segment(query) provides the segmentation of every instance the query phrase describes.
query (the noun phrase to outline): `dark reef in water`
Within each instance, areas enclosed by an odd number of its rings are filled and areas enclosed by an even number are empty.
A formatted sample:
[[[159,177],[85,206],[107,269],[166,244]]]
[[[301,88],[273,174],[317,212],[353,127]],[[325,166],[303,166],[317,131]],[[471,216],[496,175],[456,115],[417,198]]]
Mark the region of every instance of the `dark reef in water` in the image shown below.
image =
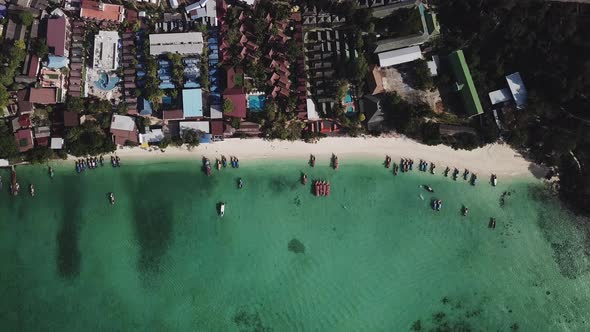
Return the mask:
[[[156,206],[151,206],[147,207],[140,204],[134,204],[133,208],[134,214],[134,222],[136,234],[140,246],[139,269],[143,272],[157,273],[161,272],[161,261],[170,245],[172,239],[173,205],[169,202],[164,202],[160,201]]]
[[[472,328],[473,322],[469,321],[482,314],[482,308],[475,308],[467,310],[463,309],[464,305],[460,301],[452,300],[449,296],[444,296],[440,301],[443,306],[443,310],[438,311],[431,314],[431,319],[427,320],[417,319],[410,327],[409,331],[425,331],[448,332],[462,332],[479,331],[481,330],[473,327]],[[517,331],[519,327],[518,323],[512,322],[510,326],[506,325],[500,328],[493,330],[504,331],[509,329],[512,331]],[[483,301],[487,300],[484,296]]]
[[[288,250],[296,254],[305,253],[305,248],[304,244],[297,239],[292,239],[288,244]]]
[[[241,309],[234,315],[233,320],[234,322],[241,331],[246,332],[269,332],[273,330],[268,327],[264,326],[260,317],[259,313],[255,311],[255,312],[251,313],[244,309]]]
[[[537,222],[545,238],[551,245],[553,252],[554,259],[558,266],[562,276],[569,279],[576,279],[577,277],[590,271],[590,225],[587,218],[578,219],[572,215],[571,218],[563,218],[559,215],[555,215],[548,213],[540,213]],[[530,191],[531,196],[544,205],[551,206],[554,202],[554,196],[545,188],[533,187]],[[577,241],[574,235],[575,231],[584,234],[584,239]],[[568,227],[564,227],[564,223],[569,223]],[[567,233],[570,229],[570,234]]]
[[[80,192],[77,186],[67,187],[67,193],[64,193],[64,197],[70,197],[64,203],[64,214],[61,226],[56,236],[57,246],[56,264],[59,276],[63,278],[70,279],[78,277],[80,273],[81,265],[81,254],[79,246],[79,229],[80,213],[79,209],[80,203]]]
[[[274,176],[270,181],[270,189],[275,193],[281,193],[288,190],[291,191],[296,189],[299,183],[297,178],[291,178],[284,176]]]

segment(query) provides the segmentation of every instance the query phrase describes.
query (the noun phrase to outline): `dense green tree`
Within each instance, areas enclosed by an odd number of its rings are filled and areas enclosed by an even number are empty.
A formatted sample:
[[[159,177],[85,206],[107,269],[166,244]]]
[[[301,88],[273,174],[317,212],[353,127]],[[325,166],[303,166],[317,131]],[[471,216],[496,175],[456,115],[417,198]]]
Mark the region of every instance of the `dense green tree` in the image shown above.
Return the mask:
[[[2,109],[7,106],[9,101],[9,97],[10,97],[5,86],[0,84],[0,109]]]
[[[76,156],[93,155],[107,153],[115,151],[116,147],[109,134],[106,133],[104,129],[100,127],[98,122],[92,121],[87,121],[82,124],[69,130],[66,135],[65,140],[67,151],[71,154]]]
[[[80,97],[68,97],[67,101],[66,102],[66,110],[71,112],[82,113],[84,110],[84,100]]]
[[[223,113],[225,114],[229,114],[233,112],[234,111],[234,107],[232,101],[228,99],[224,99],[223,106]]]
[[[48,53],[48,47],[46,43],[45,39],[44,39],[34,38],[36,39],[32,39],[30,43],[30,47],[31,51],[35,54],[40,58],[41,58],[45,57]]]
[[[15,139],[9,126],[3,119],[0,119],[0,159],[12,159],[18,155],[18,150],[16,144]]]
[[[31,26],[34,20],[34,18],[31,12],[27,11],[21,11],[20,13],[19,11],[18,18],[20,23],[26,26]]]
[[[434,86],[434,82],[429,68],[427,62],[423,58],[413,62],[413,72],[414,70],[413,76],[415,87],[420,90],[429,90]]]
[[[190,147],[195,147],[199,145],[201,136],[201,133],[195,130],[189,129],[191,130],[184,130],[182,133],[182,139],[183,143],[188,145]]]

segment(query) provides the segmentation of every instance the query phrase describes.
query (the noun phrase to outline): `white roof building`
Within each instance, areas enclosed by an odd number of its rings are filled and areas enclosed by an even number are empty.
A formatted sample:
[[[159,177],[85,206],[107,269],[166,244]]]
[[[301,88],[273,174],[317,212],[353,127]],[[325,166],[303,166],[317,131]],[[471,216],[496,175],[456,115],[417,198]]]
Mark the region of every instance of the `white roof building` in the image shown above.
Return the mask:
[[[194,20],[202,18],[210,18],[211,22],[216,24],[217,11],[216,4],[216,0],[200,0],[188,6],[185,9],[186,13],[190,16],[190,18]]]
[[[386,67],[393,66],[417,60],[422,58],[422,54],[421,50],[419,46],[414,46],[386,52],[380,53],[378,54],[379,62],[380,67]]]
[[[159,55],[167,53],[190,54],[201,54],[203,50],[203,37],[201,32],[188,32],[184,33],[149,34],[150,52],[151,55]]]
[[[116,31],[99,31],[94,40],[94,45],[93,68],[111,71],[117,69],[118,65],[118,51],[119,33]]]
[[[223,114],[221,105],[211,105],[210,108],[210,118],[213,119],[221,119],[223,118]]]
[[[516,105],[518,109],[522,109],[526,105],[527,101],[527,92],[519,72],[516,72],[507,76],[506,77],[507,82],[511,93],[515,101]]]
[[[495,91],[493,91],[488,94],[492,105],[494,105],[508,101],[512,99],[511,91],[507,88],[503,88]]]
[[[111,124],[111,130],[133,131],[135,130],[135,122],[133,118],[128,116],[119,115],[115,114],[113,117]]]
[[[162,129],[152,129],[150,130],[147,126],[146,129],[145,134],[139,134],[139,143],[142,144],[153,143],[157,143],[163,140],[164,136]]]
[[[178,8],[179,4],[177,0],[169,0],[169,1],[171,8],[176,9]]]
[[[210,129],[209,122],[207,121],[183,121],[179,123],[180,127],[180,131],[182,132],[186,130],[194,130],[199,131],[203,133],[210,133]]]
[[[57,149],[61,149],[63,148],[64,140],[63,138],[56,137],[52,137],[50,143],[50,148],[55,150]]]
[[[320,117],[316,109],[316,107],[312,99],[308,98],[306,100],[307,112],[307,116],[309,120],[318,120],[321,118]]]

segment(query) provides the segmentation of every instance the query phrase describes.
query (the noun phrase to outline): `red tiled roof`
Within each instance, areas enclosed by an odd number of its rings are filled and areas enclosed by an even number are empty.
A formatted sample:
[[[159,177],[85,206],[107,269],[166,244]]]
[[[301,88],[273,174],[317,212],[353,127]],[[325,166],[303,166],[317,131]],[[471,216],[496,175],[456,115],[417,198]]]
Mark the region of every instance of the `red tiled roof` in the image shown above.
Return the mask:
[[[44,104],[54,104],[57,102],[56,97],[56,88],[31,88],[29,94],[29,102],[33,103]]]
[[[121,130],[115,129],[111,129],[111,133],[113,137],[114,143],[119,145],[123,145],[128,141],[130,141],[135,143],[139,143],[138,133],[137,130],[131,131]]]
[[[28,71],[27,76],[33,78],[37,77],[38,72],[39,68],[39,58],[37,55],[31,54],[30,59]]]
[[[22,114],[24,115],[20,115],[18,119],[18,122],[21,128],[26,128],[31,126],[31,122],[30,117],[28,114]]]
[[[223,135],[224,131],[224,125],[222,121],[210,121],[211,133],[213,136],[222,135]]]
[[[49,145],[49,141],[50,137],[39,137],[41,138],[36,138],[35,140],[38,146],[47,146]]]
[[[166,120],[177,120],[184,119],[184,115],[183,110],[179,110],[181,109],[177,110],[166,110],[162,112],[163,114],[163,119]]]
[[[54,49],[53,53],[57,56],[68,56],[65,54],[66,48],[66,43],[67,19],[65,15],[57,18],[48,19],[47,24],[47,46]]]
[[[78,126],[80,122],[78,113],[74,112],[66,111],[64,111],[64,126],[67,127],[74,127]]]
[[[30,129],[21,129],[17,131],[16,131],[14,135],[16,142],[17,148],[18,148],[20,152],[25,152],[32,149],[33,147],[33,139],[32,130]]]
[[[233,105],[233,111],[230,113],[225,115],[238,118],[246,118],[246,96],[243,88],[234,88],[232,89],[227,89],[223,92],[224,98],[231,101]]]
[[[105,21],[122,22],[124,18],[124,9],[121,5],[106,4],[92,1],[88,0],[82,0],[81,5],[80,13],[80,17],[85,18],[92,19],[100,21]]]

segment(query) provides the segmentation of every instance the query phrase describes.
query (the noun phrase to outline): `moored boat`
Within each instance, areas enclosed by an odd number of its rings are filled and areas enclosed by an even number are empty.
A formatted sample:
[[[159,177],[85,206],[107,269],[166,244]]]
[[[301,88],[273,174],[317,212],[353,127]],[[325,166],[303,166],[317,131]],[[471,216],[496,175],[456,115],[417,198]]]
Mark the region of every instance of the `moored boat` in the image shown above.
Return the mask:
[[[220,217],[224,217],[225,207],[225,203],[220,203],[219,208],[219,213]]]
[[[312,167],[316,166],[315,165],[315,157],[314,155],[310,155],[309,165]]]
[[[227,167],[227,160],[225,156],[223,154],[221,157],[222,161],[222,165],[224,168]]]
[[[301,182],[304,186],[307,182],[307,175],[304,173],[302,173],[301,178]]]
[[[11,174],[11,192],[13,196],[17,196],[19,191],[20,187],[17,181],[17,178],[15,169],[13,167]]]
[[[462,214],[463,216],[467,216],[469,212],[468,208],[465,206],[463,206],[462,209]]]
[[[390,168],[391,164],[391,157],[387,155],[385,159],[385,163],[384,163],[386,168]]]
[[[221,168],[221,163],[219,159],[216,159],[216,166],[217,170],[220,170]]]
[[[477,177],[475,173],[473,173],[471,177],[470,184],[471,182],[471,185],[475,186],[477,181]]]
[[[328,182],[327,181],[326,186],[325,196],[329,196],[330,194],[330,183]]]
[[[314,192],[315,196],[319,196],[320,194],[320,182],[319,180],[315,180],[313,186],[314,184]]]
[[[54,171],[52,167],[50,165],[48,168],[48,173],[51,179],[53,179],[54,175]]]
[[[210,176],[211,174],[211,165],[209,159],[205,157],[203,157],[203,169],[207,176]]]
[[[34,197],[35,195],[35,188],[33,184],[30,184],[29,189],[29,193],[31,197]]]
[[[435,193],[434,192],[433,188],[428,185],[423,185],[423,188],[429,192],[431,193]]]
[[[109,194],[109,201],[111,205],[114,205],[115,203],[115,198],[113,193],[111,191]]]
[[[465,169],[464,174],[463,172],[463,176],[464,180],[467,180],[470,173],[468,169]]]
[[[100,165],[100,166],[104,166],[104,160],[103,155],[100,155],[99,161]]]
[[[334,170],[338,170],[339,166],[339,164],[338,157],[334,154],[332,154],[332,165],[334,169]]]
[[[449,171],[450,173],[450,168],[447,166],[444,172],[444,176],[447,177],[448,177]]]
[[[497,184],[497,176],[494,174],[492,174],[491,178],[491,182],[492,186],[496,186]]]
[[[239,189],[243,188],[243,180],[240,178],[238,181],[238,187]]]

